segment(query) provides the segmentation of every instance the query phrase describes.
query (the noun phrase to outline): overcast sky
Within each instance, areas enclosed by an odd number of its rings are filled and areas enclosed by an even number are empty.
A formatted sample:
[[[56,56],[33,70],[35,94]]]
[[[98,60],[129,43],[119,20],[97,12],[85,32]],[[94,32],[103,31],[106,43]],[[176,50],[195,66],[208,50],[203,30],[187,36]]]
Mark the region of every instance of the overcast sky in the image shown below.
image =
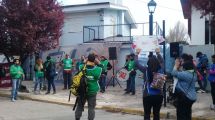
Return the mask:
[[[158,4],[157,5],[154,15],[154,21],[157,21],[160,25],[161,27],[162,20],[166,20],[166,31],[169,31],[170,28],[174,27],[174,26],[178,20],[185,24],[185,27],[187,27],[187,20],[184,19],[182,10],[180,2],[180,0],[156,0],[154,1]],[[123,0],[123,5],[129,8],[133,17],[137,23],[148,22],[149,20],[149,16],[147,4],[150,0]],[[63,5],[82,4],[87,3],[87,0],[57,0]]]

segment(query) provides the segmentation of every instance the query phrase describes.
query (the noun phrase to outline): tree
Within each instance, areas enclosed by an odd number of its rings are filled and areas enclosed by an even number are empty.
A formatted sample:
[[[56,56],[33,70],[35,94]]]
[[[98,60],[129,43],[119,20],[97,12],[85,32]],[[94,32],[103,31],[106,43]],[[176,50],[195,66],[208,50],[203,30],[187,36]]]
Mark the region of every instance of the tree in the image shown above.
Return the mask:
[[[178,21],[174,27],[175,28],[171,28],[169,31],[169,33],[167,37],[166,36],[167,42],[171,43],[169,42],[180,42],[185,43],[183,42],[188,43],[189,43],[189,36],[187,32],[187,29],[186,29],[184,24],[179,21]]]
[[[3,53],[7,58],[10,63],[8,58],[14,55],[20,56],[21,60],[25,60],[28,55],[32,54],[37,53],[43,50],[48,50],[57,47],[61,33],[61,29],[63,25],[63,18],[64,20],[62,9],[57,0],[1,0],[0,7],[0,53]]]
[[[204,16],[211,14],[212,19],[211,17],[212,24],[213,24],[215,28],[215,0],[190,0],[191,5],[194,5],[196,9],[201,11],[203,17]]]

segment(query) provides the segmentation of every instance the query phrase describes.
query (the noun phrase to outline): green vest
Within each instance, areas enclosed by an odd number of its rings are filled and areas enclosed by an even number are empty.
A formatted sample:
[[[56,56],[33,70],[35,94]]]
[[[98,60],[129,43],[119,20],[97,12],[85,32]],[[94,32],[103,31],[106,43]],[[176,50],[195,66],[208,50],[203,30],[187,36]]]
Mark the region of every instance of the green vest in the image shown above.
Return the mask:
[[[108,60],[103,60],[99,62],[103,65],[103,67],[102,71],[104,72],[108,72],[107,71]]]
[[[35,74],[36,78],[44,77],[44,73],[41,69],[40,71],[38,67],[39,67],[36,63],[35,65],[36,73]]]
[[[135,68],[135,64],[134,60],[129,60],[128,65],[128,71],[130,71]]]
[[[22,70],[21,66],[17,65],[11,65],[10,70],[10,74],[13,80],[14,79],[21,79],[22,75],[23,73],[24,75],[23,68]],[[20,72],[20,73],[19,74],[19,72]]]
[[[69,59],[63,59],[63,61],[62,61],[64,65],[63,66],[64,70],[71,70],[72,68],[72,59],[68,58]]]
[[[102,72],[102,68],[97,66],[94,67],[90,69],[87,68],[86,70],[87,84],[87,88],[88,86],[87,91],[87,95],[90,96],[97,94],[97,92],[98,92],[100,88],[99,87],[98,81],[100,77]],[[84,65],[81,65],[80,67],[80,71],[82,69]]]

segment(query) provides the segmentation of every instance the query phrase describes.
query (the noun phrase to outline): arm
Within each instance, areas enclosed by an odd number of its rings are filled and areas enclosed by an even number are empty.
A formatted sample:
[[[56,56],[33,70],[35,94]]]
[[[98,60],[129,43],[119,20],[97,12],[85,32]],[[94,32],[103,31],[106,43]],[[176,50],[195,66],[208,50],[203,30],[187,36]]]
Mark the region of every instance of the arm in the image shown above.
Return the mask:
[[[209,69],[209,74],[211,74],[215,75],[215,65],[212,65],[210,71]]]
[[[148,68],[140,64],[138,60],[138,56],[135,56],[135,68],[144,73],[146,70]]]

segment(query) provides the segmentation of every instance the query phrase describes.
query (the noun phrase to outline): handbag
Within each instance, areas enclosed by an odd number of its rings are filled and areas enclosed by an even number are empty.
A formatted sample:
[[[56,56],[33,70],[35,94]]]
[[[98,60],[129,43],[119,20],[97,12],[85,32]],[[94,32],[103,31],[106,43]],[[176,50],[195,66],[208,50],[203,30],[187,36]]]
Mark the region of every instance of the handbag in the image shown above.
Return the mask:
[[[185,93],[184,92],[180,92],[176,90],[175,93],[172,94],[172,103],[170,100],[170,104],[171,104],[175,107],[177,107],[180,100],[187,98],[186,95],[191,86],[192,83],[194,78],[194,74],[193,72],[193,76],[188,88],[187,89]],[[185,92],[185,89],[183,87],[182,85],[182,87],[184,90]],[[180,83],[181,82],[177,83],[180,84]]]

